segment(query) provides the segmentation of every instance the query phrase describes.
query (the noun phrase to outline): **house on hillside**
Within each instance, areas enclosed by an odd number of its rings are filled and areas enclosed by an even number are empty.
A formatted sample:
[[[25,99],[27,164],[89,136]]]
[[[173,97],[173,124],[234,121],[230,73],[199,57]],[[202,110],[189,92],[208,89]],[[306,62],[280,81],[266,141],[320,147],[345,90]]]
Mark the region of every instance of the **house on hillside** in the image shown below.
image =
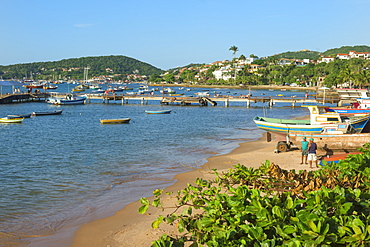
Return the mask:
[[[355,58],[370,59],[370,52],[361,52],[351,51],[350,50],[349,55],[351,58]]]
[[[338,53],[336,57],[339,59],[350,59],[351,58],[349,54],[340,53],[339,55]]]
[[[335,59],[336,58],[332,57],[326,56],[328,57],[321,57],[320,61],[318,62],[323,62],[328,63],[334,61]]]
[[[279,65],[287,65],[292,64],[293,61],[290,59],[282,58],[276,63]]]

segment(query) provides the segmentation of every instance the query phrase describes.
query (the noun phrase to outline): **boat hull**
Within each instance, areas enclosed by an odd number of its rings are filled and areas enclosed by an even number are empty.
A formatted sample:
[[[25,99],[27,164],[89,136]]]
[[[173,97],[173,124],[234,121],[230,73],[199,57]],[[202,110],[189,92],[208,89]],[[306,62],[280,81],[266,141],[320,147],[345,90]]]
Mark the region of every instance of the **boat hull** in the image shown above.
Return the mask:
[[[255,117],[253,120],[259,129],[263,129],[267,131],[285,133],[299,133],[304,132],[308,133],[319,134],[323,131],[325,127],[335,127],[341,122],[325,122],[314,124],[310,124],[309,120],[280,119],[259,117]],[[369,121],[369,116],[367,115],[365,116],[349,117],[345,117],[358,134],[360,133]],[[341,121],[347,121],[342,119]]]
[[[100,119],[100,123],[103,124],[118,124],[129,123],[131,119],[129,118],[125,118],[121,119]]]
[[[66,98],[49,98],[47,99],[47,103],[50,103],[56,105],[80,105],[85,103],[86,97],[68,97]]]
[[[323,129],[323,125],[311,125],[310,126],[309,121],[304,120],[298,121],[293,121],[289,122],[288,120],[284,120],[287,122],[277,123],[276,123],[265,121],[263,120],[266,118],[259,117],[255,117],[253,120],[257,126],[258,128],[263,129],[267,131],[285,133],[299,133],[303,132],[310,133],[321,133]]]
[[[7,117],[3,118],[0,118],[0,123],[23,123],[21,122],[25,119],[23,118],[12,118]]]
[[[62,114],[62,111],[64,110],[57,110],[59,111],[47,112],[32,112],[32,116],[37,116],[52,115],[58,115]]]
[[[370,108],[368,109],[359,109],[343,108],[324,108],[326,112],[336,112],[340,114],[370,114]]]
[[[150,114],[170,114],[172,110],[167,110],[155,111],[151,111],[147,110],[146,112],[145,110],[145,113]]]
[[[31,117],[31,113],[27,114],[23,114],[17,115],[16,114],[12,115],[8,115],[9,118],[30,118]]]

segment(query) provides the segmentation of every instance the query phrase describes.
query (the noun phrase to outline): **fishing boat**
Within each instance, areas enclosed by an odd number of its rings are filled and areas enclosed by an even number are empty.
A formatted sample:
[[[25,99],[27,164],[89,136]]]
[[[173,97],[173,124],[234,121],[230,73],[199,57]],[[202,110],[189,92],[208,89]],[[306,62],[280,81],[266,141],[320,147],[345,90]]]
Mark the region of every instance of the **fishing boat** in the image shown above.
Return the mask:
[[[175,94],[169,94],[169,96],[181,96],[185,94],[183,93],[179,93]]]
[[[330,126],[335,127],[338,123],[349,122],[358,134],[361,132],[369,120],[369,115],[361,116],[346,116],[341,117],[338,113],[334,112],[330,113],[320,113],[317,106],[304,106],[309,109],[310,113],[310,119],[306,120],[288,119],[284,119],[261,117],[256,116],[253,120],[258,128],[273,132],[288,133],[302,133],[300,132],[309,133],[320,134],[325,126]]]
[[[351,106],[347,107],[331,107],[325,108],[323,109],[327,112],[336,112],[340,114],[370,114],[370,98],[359,98],[358,97],[357,102],[351,104]]]
[[[100,119],[100,123],[103,124],[117,124],[130,123],[128,122],[132,119],[128,118],[123,118],[121,119]]]
[[[146,110],[145,113],[150,114],[167,114],[171,113],[172,110]]]
[[[64,97],[58,97],[56,96],[46,99],[46,103],[48,103],[56,105],[77,105],[84,104],[86,99],[86,97],[82,96],[77,96],[70,94]]]
[[[30,118],[31,117],[31,113],[27,114],[18,114],[8,115],[9,118]]]
[[[53,89],[57,89],[58,87],[58,86],[50,84],[44,84],[43,87],[43,89],[49,90]]]
[[[4,117],[5,118],[0,118],[0,123],[23,123],[21,122],[25,119],[23,118],[18,118]]]
[[[62,111],[64,110],[56,110],[58,111],[44,112],[34,112],[30,113],[33,115],[31,116],[37,116],[52,115],[58,115],[62,114]]]

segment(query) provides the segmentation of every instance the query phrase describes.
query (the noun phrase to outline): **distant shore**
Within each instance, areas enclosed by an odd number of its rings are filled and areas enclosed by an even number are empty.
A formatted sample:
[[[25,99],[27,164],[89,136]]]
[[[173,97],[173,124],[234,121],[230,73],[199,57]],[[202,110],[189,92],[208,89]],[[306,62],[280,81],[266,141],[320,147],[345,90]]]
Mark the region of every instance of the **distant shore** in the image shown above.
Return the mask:
[[[316,91],[318,87],[300,87],[296,86],[296,87],[291,86],[287,86],[267,85],[252,85],[248,86],[220,85],[207,85],[199,84],[201,85],[187,84],[155,84],[151,83],[150,86],[162,87],[183,87],[204,88],[220,88],[241,89],[268,89],[280,90],[282,89],[289,90],[310,91]]]

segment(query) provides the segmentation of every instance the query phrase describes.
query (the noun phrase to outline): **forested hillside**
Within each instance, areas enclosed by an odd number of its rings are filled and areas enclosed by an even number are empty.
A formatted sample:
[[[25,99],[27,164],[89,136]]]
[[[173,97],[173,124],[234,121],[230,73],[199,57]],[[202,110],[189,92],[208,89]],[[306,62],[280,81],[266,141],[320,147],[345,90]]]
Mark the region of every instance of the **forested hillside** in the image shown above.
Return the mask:
[[[124,76],[128,74],[137,74],[149,76],[153,74],[161,74],[163,71],[151,65],[126,56],[101,56],[97,57],[87,57],[67,59],[51,62],[39,62],[4,66],[0,66],[0,74],[3,79],[18,78],[30,78],[31,72],[33,77],[39,79],[64,78],[83,79],[84,68],[89,67],[90,68],[88,72],[90,77],[104,75],[120,75]]]
[[[349,51],[364,52],[370,52],[370,47],[365,45],[360,45],[362,46],[343,46],[339,48],[336,48],[330,49],[324,52],[323,55],[327,56],[334,55],[341,53],[348,54]]]
[[[306,59],[317,60],[320,56],[321,53],[316,51],[315,51],[303,50],[305,51],[300,51],[292,52],[290,51],[274,55],[269,57],[269,59],[278,59],[282,58],[291,59]]]

